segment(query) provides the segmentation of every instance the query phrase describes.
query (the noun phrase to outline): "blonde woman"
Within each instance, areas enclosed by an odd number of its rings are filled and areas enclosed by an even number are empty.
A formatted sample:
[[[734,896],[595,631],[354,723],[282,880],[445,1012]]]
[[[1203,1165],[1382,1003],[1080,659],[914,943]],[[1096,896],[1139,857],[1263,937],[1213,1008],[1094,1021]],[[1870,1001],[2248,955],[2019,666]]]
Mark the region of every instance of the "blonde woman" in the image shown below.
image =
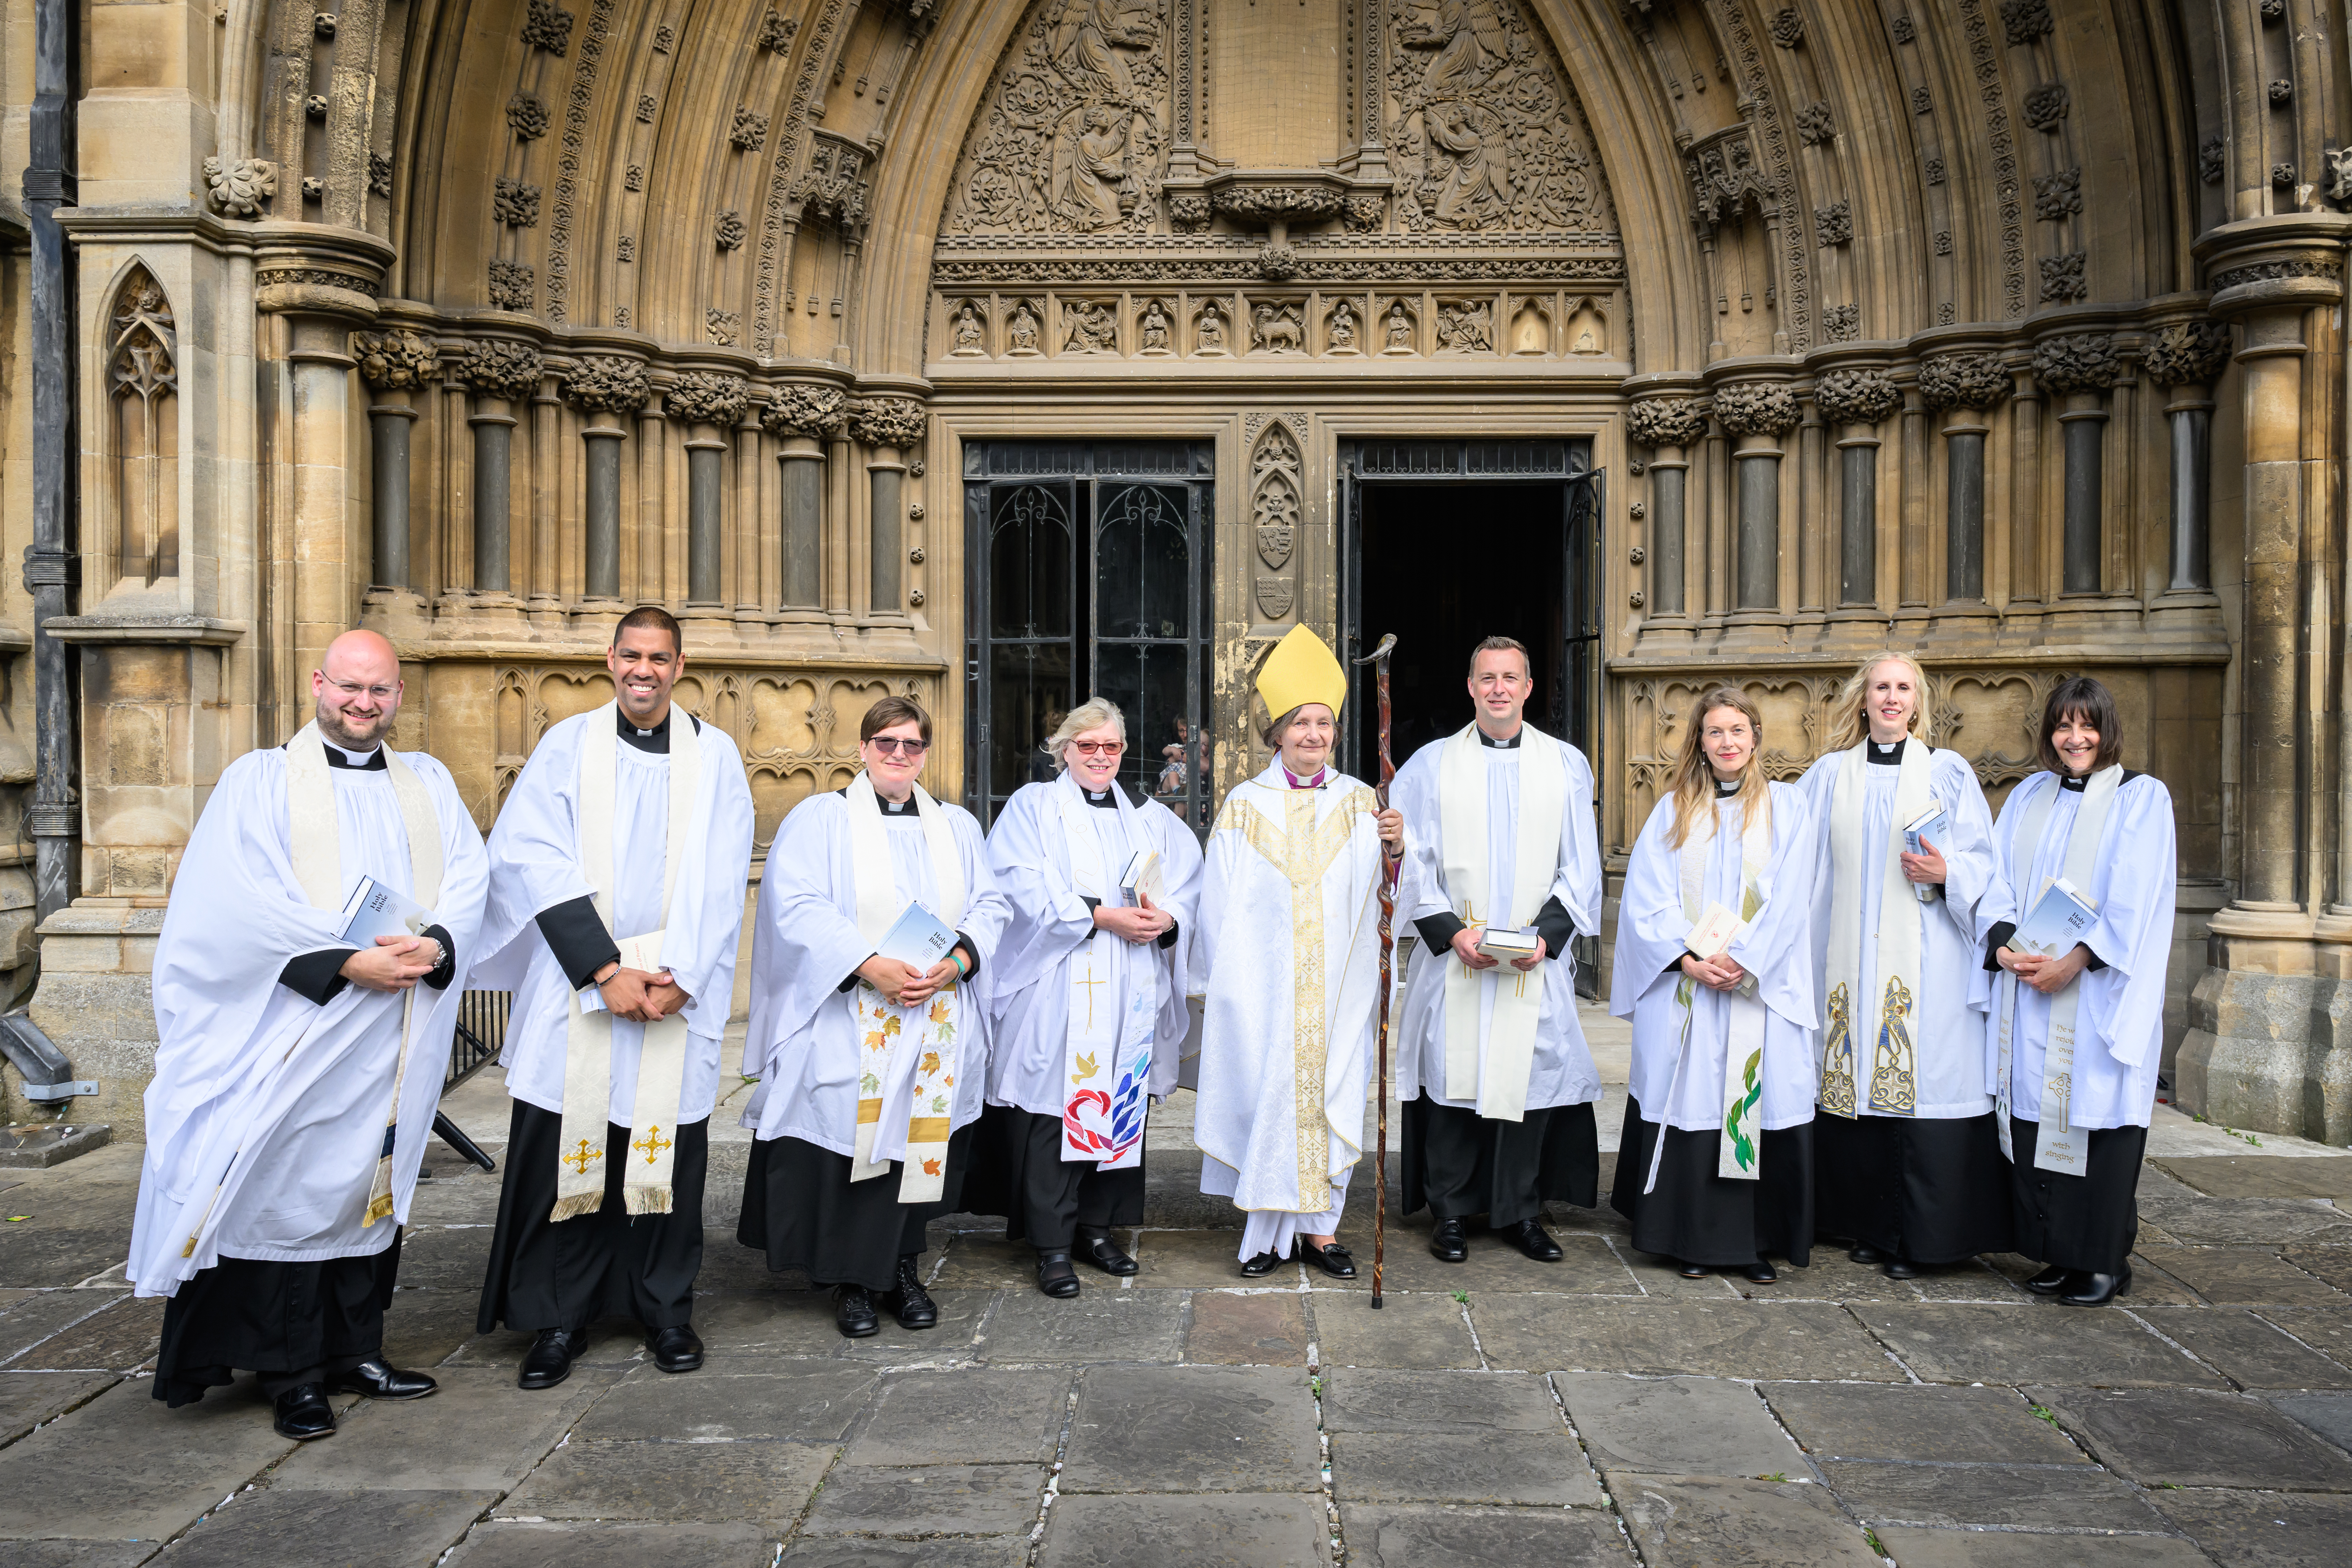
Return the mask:
[[[1840,692],[1830,746],[1802,781],[1817,829],[1818,881],[1810,949],[1822,1014],[1815,1150],[1816,1224],[1821,1236],[1850,1241],[1852,1259],[1905,1279],[2012,1246],[2007,1177],[1984,1070],[1981,1014],[1971,1007],[1983,905],[1995,879],[1991,818],[1971,766],[1956,752],[1929,747],[1932,710],[1925,675],[1911,656],[1888,651],[1864,661]],[[1905,832],[1925,819],[1916,854]]]
[[[1098,697],[1069,711],[1045,743],[1055,781],[1024,785],[1011,797],[988,834],[991,871],[1012,910],[987,981],[993,1026],[986,1101],[965,1201],[971,1212],[1005,1215],[1009,1237],[1036,1247],[1038,1289],[1056,1300],[1080,1294],[1073,1256],[1116,1278],[1139,1271],[1112,1232],[1142,1224],[1145,1196],[1142,1142],[1147,1104],[1173,1088],[1188,1022],[1183,952],[1197,906],[1202,856],[1192,832],[1167,807],[1122,784],[1118,775],[1129,750],[1125,719],[1118,705]],[[1158,856],[1160,894],[1125,899],[1122,873],[1140,851]]]
[[[1761,714],[1741,691],[1725,685],[1705,693],[1687,731],[1669,795],[1655,806],[1636,842],[1626,870],[1614,955],[1611,1012],[1633,1019],[1633,1045],[1629,1099],[1611,1205],[1632,1222],[1634,1247],[1675,1261],[1688,1279],[1727,1268],[1760,1284],[1778,1279],[1769,1252],[1805,1264],[1812,1233],[1812,973],[1803,945],[1809,923],[1815,834],[1802,791],[1766,781],[1755,763],[1762,742]]]

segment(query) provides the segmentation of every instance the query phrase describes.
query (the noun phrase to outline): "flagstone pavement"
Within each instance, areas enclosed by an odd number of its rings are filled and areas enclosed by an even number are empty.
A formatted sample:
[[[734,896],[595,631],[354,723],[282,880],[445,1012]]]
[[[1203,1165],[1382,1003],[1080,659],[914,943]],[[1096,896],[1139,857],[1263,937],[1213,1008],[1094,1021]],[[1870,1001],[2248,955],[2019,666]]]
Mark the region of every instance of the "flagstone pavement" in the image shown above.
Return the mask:
[[[624,1324],[605,1324],[566,1384],[538,1394],[513,1386],[524,1337],[472,1329],[499,1182],[434,1144],[407,1237],[387,1352],[440,1379],[439,1395],[409,1405],[341,1401],[339,1435],[301,1447],[278,1440],[249,1381],[173,1413],[148,1394],[162,1304],[131,1298],[119,1270],[135,1201],[139,1149],[110,1147],[50,1171],[0,1171],[0,1568],[215,1564],[895,1568],[1061,1568],[1098,1563],[1445,1565],[1899,1564],[1901,1568],[2347,1564],[2352,1546],[2352,1157],[2293,1140],[2246,1141],[2162,1111],[2144,1177],[2135,1287],[2118,1306],[2072,1310],[2023,1293],[2024,1259],[1994,1256],[1920,1281],[1894,1282],[1824,1247],[1774,1286],[1682,1279],[1631,1248],[1617,1215],[1555,1205],[1565,1260],[1543,1267],[1483,1237],[1458,1267],[1428,1257],[1426,1215],[1390,1227],[1381,1310],[1367,1289],[1288,1266],[1259,1283],[1237,1278],[1233,1211],[1199,1194],[1181,1093],[1156,1122],[1147,1225],[1129,1240],[1143,1271],[1124,1285],[1087,1270],[1079,1300],[1047,1301],[995,1224],[961,1215],[936,1229],[929,1259],[942,1321],[934,1331],[839,1340],[825,1299],[733,1241],[745,1142],[715,1118],[707,1254],[696,1316],[709,1363],[692,1375],[661,1374]],[[483,1078],[450,1098],[469,1131],[503,1133],[503,1096]],[[1369,1277],[1372,1223],[1368,1158],[1344,1229]],[[1593,1021],[1605,1074],[1622,1083],[1622,1032]]]

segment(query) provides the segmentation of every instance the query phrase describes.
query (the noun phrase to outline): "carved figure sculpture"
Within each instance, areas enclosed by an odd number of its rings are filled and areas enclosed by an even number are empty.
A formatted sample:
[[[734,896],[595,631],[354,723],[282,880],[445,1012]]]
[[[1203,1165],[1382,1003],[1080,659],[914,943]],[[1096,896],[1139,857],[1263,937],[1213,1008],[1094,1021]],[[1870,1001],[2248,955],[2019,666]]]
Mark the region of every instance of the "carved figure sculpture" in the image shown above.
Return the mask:
[[[1140,346],[1144,353],[1166,353],[1170,347],[1170,321],[1160,301],[1156,300],[1148,302],[1139,321]]]
[[[1414,349],[1414,326],[1404,303],[1400,300],[1392,302],[1385,326],[1386,353],[1412,353]]]
[[[1138,191],[1128,171],[1129,112],[1107,104],[1072,110],[1058,127],[1054,148],[1049,187],[1055,214],[1075,230],[1088,232],[1118,226],[1137,204]]]
[[[1024,300],[1017,305],[1007,327],[1007,342],[1013,353],[1034,353],[1037,352],[1038,321]]]
[[[1252,318],[1253,346],[1260,352],[1274,353],[1299,352],[1303,345],[1303,328],[1295,309],[1262,301],[1255,309]]]
[[[1357,345],[1357,321],[1350,303],[1343,299],[1336,304],[1330,313],[1327,327],[1327,342],[1333,352],[1353,352]]]
[[[1065,345],[1068,352],[1082,353],[1115,353],[1117,350],[1116,320],[1109,305],[1098,301],[1089,301],[1069,307],[1069,327]]]
[[[954,321],[953,331],[956,353],[971,355],[984,353],[984,325],[973,302],[967,300],[961,306]]]
[[[1225,329],[1221,308],[1217,300],[1211,299],[1202,303],[1196,325],[1196,352],[1207,353],[1221,353],[1226,352]]]

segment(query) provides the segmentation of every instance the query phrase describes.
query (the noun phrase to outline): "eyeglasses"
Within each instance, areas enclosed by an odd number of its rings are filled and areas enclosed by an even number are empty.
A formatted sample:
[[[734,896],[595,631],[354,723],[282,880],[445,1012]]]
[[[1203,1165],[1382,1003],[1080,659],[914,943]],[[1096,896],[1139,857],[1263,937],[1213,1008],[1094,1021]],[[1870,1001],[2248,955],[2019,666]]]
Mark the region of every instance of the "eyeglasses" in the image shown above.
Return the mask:
[[[325,681],[347,700],[355,700],[364,695],[381,701],[388,701],[397,695],[399,689],[398,685],[362,685],[346,682],[330,678]]]
[[[1083,755],[1091,756],[1101,754],[1116,756],[1123,752],[1126,745],[1123,742],[1091,742],[1081,741],[1073,741],[1067,743],[1071,749]]]
[[[908,757],[919,757],[928,751],[929,742],[920,740],[899,737],[877,737],[867,742],[883,754],[895,754],[902,752]]]

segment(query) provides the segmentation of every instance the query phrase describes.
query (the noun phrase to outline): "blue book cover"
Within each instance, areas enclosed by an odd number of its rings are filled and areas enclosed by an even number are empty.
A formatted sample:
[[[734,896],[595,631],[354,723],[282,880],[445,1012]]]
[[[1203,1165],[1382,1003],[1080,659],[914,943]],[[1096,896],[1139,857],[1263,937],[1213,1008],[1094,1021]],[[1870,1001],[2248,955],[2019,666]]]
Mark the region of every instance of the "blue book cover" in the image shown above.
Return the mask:
[[[373,946],[380,935],[405,936],[419,935],[432,921],[431,911],[374,879],[363,876],[343,910],[344,922],[338,937],[350,946],[361,948]]]
[[[957,941],[955,933],[919,900],[911,901],[877,946],[877,953],[906,963],[920,972],[928,972],[948,954]]]
[[[2047,957],[2060,957],[2084,940],[2097,921],[2096,911],[2065,879],[2053,879],[2007,944],[2014,951]]]

